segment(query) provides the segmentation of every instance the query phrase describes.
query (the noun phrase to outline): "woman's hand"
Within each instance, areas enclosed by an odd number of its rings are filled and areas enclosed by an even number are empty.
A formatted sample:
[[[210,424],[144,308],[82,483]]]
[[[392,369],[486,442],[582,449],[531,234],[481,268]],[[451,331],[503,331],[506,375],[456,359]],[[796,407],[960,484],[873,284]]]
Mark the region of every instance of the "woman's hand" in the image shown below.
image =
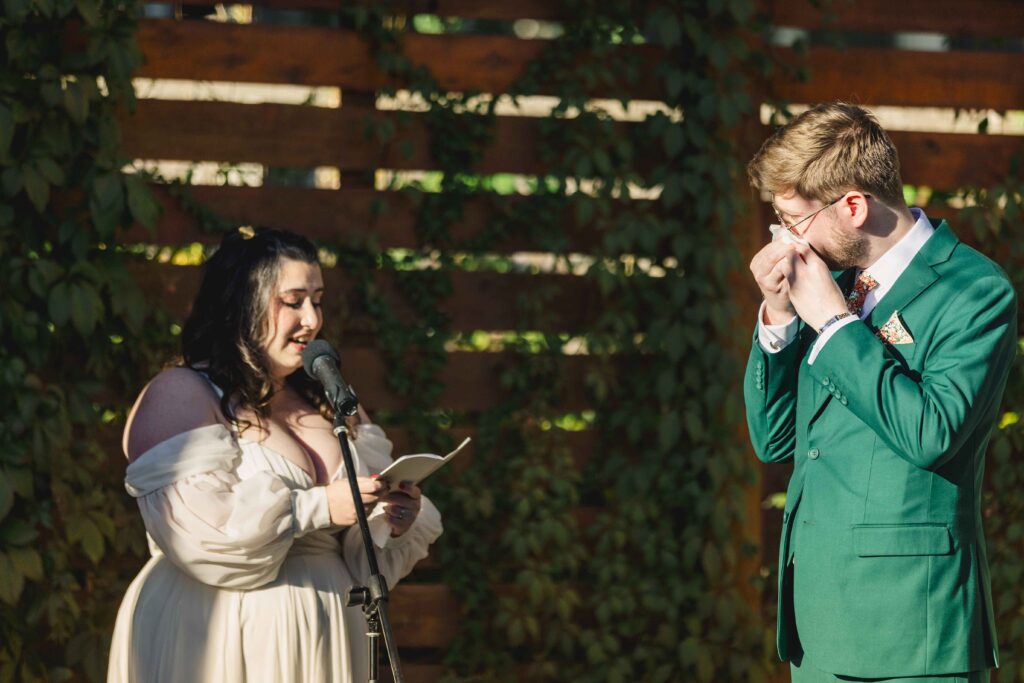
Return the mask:
[[[339,526],[349,526],[357,523],[357,517],[348,480],[343,478],[339,480],[326,485],[329,510],[332,523]],[[385,482],[375,478],[357,477],[357,482],[361,493],[362,503],[367,510],[379,501],[387,486]]]
[[[392,531],[392,537],[401,536],[410,528],[418,515],[421,504],[421,489],[410,482],[402,482],[380,497],[385,505],[385,518]]]

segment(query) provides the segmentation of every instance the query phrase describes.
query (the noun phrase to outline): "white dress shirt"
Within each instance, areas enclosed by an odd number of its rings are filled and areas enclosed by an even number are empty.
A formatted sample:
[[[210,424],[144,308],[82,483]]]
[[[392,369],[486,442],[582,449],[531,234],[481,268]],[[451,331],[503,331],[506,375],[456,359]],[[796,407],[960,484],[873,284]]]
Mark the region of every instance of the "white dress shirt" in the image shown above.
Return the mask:
[[[911,213],[917,221],[904,237],[887,251],[874,264],[863,270],[879,284],[867,293],[859,319],[864,320],[892,287],[933,233],[934,229],[922,209],[910,208]],[[766,305],[763,301],[758,313],[758,341],[763,350],[769,353],[778,353],[795,339],[799,320],[795,316],[785,324],[769,325],[763,322]],[[807,363],[812,365],[820,350],[837,331],[846,325],[858,320],[851,316],[832,324],[813,344]]]

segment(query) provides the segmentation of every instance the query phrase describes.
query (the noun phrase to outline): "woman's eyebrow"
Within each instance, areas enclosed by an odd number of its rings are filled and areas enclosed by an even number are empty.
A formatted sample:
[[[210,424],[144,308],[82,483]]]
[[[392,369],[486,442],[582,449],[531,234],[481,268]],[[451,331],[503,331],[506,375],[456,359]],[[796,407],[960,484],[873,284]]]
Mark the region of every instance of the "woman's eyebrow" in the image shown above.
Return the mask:
[[[302,287],[292,288],[280,291],[281,294],[300,293],[304,293],[308,291],[307,289]],[[324,287],[322,286],[315,289],[313,293],[324,292]]]

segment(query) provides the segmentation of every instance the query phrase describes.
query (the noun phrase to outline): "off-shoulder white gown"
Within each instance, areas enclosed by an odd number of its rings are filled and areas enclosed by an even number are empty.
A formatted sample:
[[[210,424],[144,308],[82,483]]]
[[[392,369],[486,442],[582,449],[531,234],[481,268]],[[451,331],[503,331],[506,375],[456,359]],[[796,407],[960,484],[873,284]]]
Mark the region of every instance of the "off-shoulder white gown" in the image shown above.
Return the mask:
[[[258,443],[238,438],[221,424],[181,433],[153,447],[127,466],[126,489],[138,500],[152,556],[128,589],[118,612],[109,660],[108,683],[302,683],[364,681],[367,676],[365,622],[360,609],[343,606],[345,590],[355,582],[365,583],[368,567],[358,528],[331,526],[325,491],[298,465]],[[442,531],[440,514],[425,496],[418,518],[404,535],[392,539],[380,505],[369,517],[379,565],[390,587],[408,573]],[[391,444],[377,425],[360,425],[352,446],[358,474],[366,477],[391,463]],[[345,478],[343,464],[333,479]]]

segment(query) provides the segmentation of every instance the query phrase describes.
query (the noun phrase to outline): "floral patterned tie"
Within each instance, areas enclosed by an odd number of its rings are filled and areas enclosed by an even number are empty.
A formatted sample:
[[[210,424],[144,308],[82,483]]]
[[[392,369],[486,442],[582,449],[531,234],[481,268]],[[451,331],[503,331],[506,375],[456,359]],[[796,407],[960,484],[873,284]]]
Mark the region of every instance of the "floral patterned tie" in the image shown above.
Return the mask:
[[[870,275],[863,271],[858,277],[853,288],[847,296],[847,306],[849,311],[853,314],[859,316],[863,308],[866,296],[868,292],[878,286],[877,281]]]

